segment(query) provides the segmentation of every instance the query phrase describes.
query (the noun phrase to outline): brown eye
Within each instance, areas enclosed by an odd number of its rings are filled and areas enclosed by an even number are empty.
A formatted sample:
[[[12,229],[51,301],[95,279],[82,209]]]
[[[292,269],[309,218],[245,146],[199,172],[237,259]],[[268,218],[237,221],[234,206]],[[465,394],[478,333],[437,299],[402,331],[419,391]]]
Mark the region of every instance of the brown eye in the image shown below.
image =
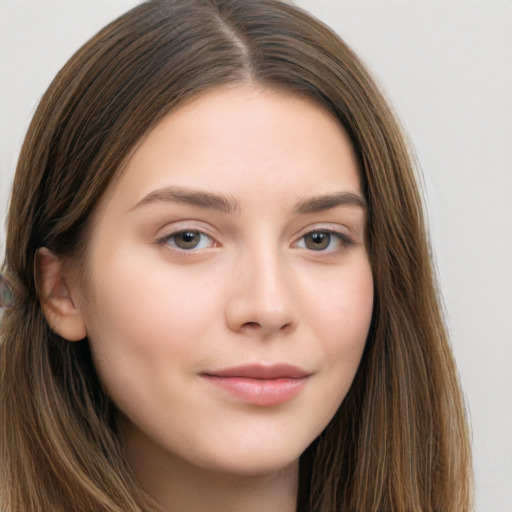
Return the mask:
[[[205,248],[212,247],[213,242],[211,238],[205,234],[198,231],[186,230],[178,232],[172,234],[165,239],[165,242],[172,247],[182,250],[204,249]]]
[[[332,235],[327,232],[313,232],[304,236],[304,243],[306,248],[317,251],[321,251],[326,249],[330,246],[331,242]]]

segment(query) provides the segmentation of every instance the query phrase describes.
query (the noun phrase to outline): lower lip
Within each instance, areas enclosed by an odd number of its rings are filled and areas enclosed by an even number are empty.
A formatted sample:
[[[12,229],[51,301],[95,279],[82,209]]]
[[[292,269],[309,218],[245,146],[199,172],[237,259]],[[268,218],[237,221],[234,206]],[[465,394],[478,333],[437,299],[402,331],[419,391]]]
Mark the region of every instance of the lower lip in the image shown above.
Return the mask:
[[[306,384],[307,377],[296,379],[289,378],[269,379],[268,380],[239,377],[223,377],[204,375],[202,376],[213,384],[228,391],[231,395],[251,405],[268,406],[273,406],[282,404],[288,402],[298,395]]]

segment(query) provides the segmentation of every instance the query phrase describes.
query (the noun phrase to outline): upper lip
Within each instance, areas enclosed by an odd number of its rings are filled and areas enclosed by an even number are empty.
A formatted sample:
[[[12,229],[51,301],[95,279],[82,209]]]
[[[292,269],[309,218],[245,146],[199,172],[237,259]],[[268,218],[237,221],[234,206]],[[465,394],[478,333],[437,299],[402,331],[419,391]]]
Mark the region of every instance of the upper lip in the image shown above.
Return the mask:
[[[216,377],[232,378],[237,377],[265,380],[269,380],[285,378],[294,379],[301,379],[309,376],[310,373],[297,366],[283,363],[267,365],[256,363],[226,368],[209,372],[204,372],[204,375]]]

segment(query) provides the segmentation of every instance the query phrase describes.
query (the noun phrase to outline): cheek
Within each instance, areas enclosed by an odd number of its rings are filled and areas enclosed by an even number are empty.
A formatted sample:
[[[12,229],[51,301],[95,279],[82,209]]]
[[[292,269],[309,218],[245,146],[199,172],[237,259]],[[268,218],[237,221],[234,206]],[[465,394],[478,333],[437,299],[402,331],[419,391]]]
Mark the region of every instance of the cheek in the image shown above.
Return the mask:
[[[307,309],[310,313],[310,319],[309,323],[315,331],[315,338],[319,341],[318,350],[322,351],[325,364],[323,375],[325,390],[329,390],[332,398],[330,404],[327,408],[328,416],[333,414],[340,405],[352,383],[363,353],[367,338],[372,316],[373,306],[373,281],[371,269],[368,262],[363,262],[340,273],[337,279],[332,279],[329,285],[324,287],[324,293],[314,295],[317,299],[308,305]]]
[[[214,310],[215,302],[207,292],[197,288],[201,283],[197,280],[191,281],[181,274],[170,274],[168,269],[153,265],[142,273],[133,272],[134,268],[140,268],[133,257],[110,258],[108,269],[105,265],[94,276],[95,295],[93,311],[89,312],[86,322],[93,358],[100,378],[112,398],[121,400],[122,396],[143,397],[141,391],[158,394],[159,390],[171,388],[177,370],[191,365],[197,352],[197,342],[216,316],[221,316]]]
[[[314,326],[316,338],[322,340],[325,351],[332,356],[338,354],[359,353],[364,348],[371,320],[373,308],[373,281],[371,269],[369,263],[364,259],[355,264],[340,270],[338,274],[329,276],[321,286],[317,285],[315,293],[311,290],[305,295],[311,299],[305,309],[310,312],[310,324]]]

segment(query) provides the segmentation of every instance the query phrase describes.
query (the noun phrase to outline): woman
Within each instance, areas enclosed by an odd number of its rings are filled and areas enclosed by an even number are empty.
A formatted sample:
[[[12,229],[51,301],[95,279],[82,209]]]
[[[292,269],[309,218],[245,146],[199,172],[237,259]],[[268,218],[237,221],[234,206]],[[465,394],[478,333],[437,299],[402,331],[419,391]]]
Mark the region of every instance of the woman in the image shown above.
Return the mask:
[[[355,511],[470,510],[470,462],[467,427],[455,369],[440,314],[411,159],[392,114],[360,61],[329,29],[290,5],[270,0],[148,1],[111,24],[80,49],[54,80],[36,112],[20,156],[10,208],[4,278],[17,297],[3,318],[1,334],[2,505],[6,511],[274,510]]]

